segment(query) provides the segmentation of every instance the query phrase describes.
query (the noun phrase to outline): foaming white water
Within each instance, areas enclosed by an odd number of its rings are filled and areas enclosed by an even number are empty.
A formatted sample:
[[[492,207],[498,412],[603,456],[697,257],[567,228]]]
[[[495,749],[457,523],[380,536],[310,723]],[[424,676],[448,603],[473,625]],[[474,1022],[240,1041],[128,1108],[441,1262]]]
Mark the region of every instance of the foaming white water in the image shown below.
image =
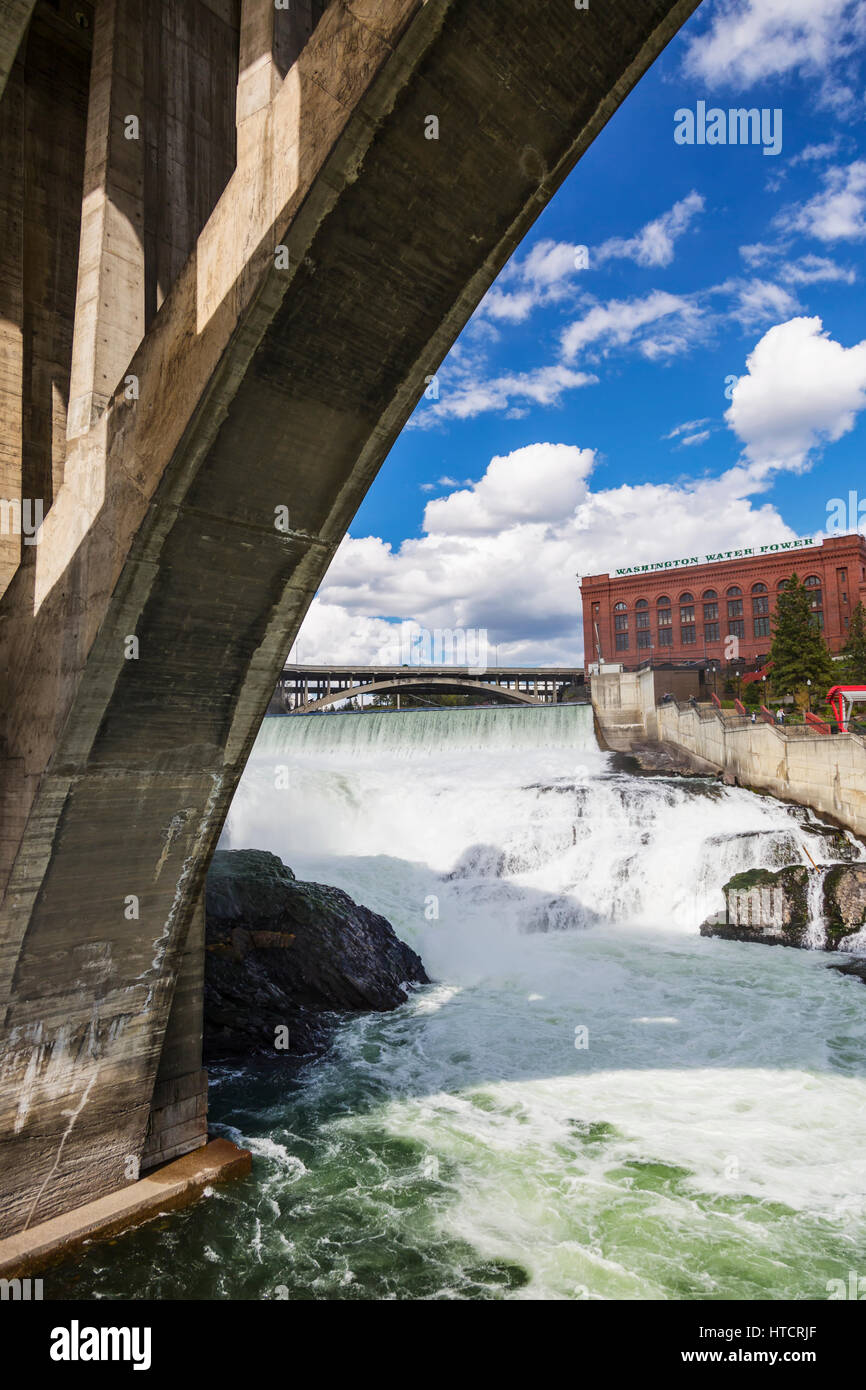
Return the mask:
[[[574,708],[292,718],[266,721],[229,816],[225,844],[272,849],[301,876],[337,885],[386,916],[419,951],[436,983],[391,1016],[361,1018],[343,1027],[335,1051],[312,1071],[300,1110],[313,1113],[302,1173],[284,1171],[297,1121],[277,1104],[262,1122],[278,1151],[265,1187],[277,1207],[300,1200],[311,1224],[320,1219],[336,1251],[331,1201],[336,1190],[355,1224],[319,1289],[337,1297],[348,1270],[375,1291],[377,1275],[359,1269],[359,1229],[383,1237],[396,1270],[403,1253],[447,1249],[439,1293],[454,1297],[464,1245],[491,1261],[515,1262],[530,1276],[521,1297],[824,1297],[826,1277],[845,1277],[851,1250],[866,1244],[866,1024],[860,982],[829,971],[823,954],[703,939],[697,926],[723,905],[722,885],[734,872],[765,866],[828,860],[826,842],[810,814],[740,790],[696,781],[636,777],[595,746],[589,709]],[[393,1141],[416,1147],[418,1172],[412,1180],[387,1146]],[[392,1198],[417,1181],[422,1215]],[[355,1175],[372,1163],[370,1188]]]
[[[546,710],[484,710],[279,718],[266,720],[227,821],[224,845],[271,849],[296,868],[338,859],[343,880],[349,867],[361,891],[386,901],[405,935],[426,935],[432,907],[425,901],[435,883],[440,923],[466,914],[495,919],[497,933],[617,923],[695,932],[703,918],[723,906],[722,884],[741,869],[804,863],[803,845],[817,862],[826,862],[825,839],[811,828],[809,816],[768,798],[703,782],[647,778],[616,771],[612,758],[597,749],[589,707],[575,706]],[[388,890],[399,879],[398,902]]]

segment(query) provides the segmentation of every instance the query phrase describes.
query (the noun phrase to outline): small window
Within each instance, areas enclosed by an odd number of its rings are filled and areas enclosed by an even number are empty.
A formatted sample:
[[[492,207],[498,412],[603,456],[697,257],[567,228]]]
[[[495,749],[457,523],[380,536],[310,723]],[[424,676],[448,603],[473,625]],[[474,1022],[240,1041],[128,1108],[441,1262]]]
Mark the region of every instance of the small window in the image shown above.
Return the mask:
[[[769,614],[769,595],[760,595],[752,598],[753,612],[755,616]]]
[[[657,600],[657,604],[659,607],[664,606],[670,606],[671,602],[670,598],[665,595],[661,595]]]
[[[728,601],[727,607],[729,618],[734,618],[742,616],[743,612],[743,599],[733,599]]]
[[[728,635],[732,635],[741,638],[745,638],[745,623],[741,620],[733,620],[728,622]]]
[[[770,621],[769,617],[760,617],[754,619],[754,637],[766,637],[770,636]]]
[[[616,634],[615,642],[616,650],[619,651],[627,651],[629,646],[628,633],[624,634]]]
[[[615,614],[614,620],[616,632],[623,632],[628,630],[628,614]]]
[[[681,641],[683,645],[696,644],[696,628],[692,625],[681,628]]]
[[[627,611],[627,605],[623,602],[619,602],[614,605],[614,612],[623,612]]]
[[[689,592],[685,592],[680,595],[680,603],[690,603],[694,602],[693,595]]]
[[[706,643],[720,641],[720,624],[716,622],[705,624],[704,633],[704,639]]]
[[[660,608],[657,615],[659,628],[672,626],[672,609],[668,607],[666,608]]]
[[[648,612],[644,611],[639,611],[636,616],[636,625],[639,630],[644,630],[649,629],[650,623],[650,616]]]
[[[805,578],[804,582],[804,586],[808,588],[813,587],[820,587],[822,582],[820,577],[816,575],[810,575]]]
[[[650,647],[651,643],[651,634],[647,631],[639,631],[637,635],[637,645],[639,649],[646,649]]]
[[[695,620],[695,613],[694,606],[681,606],[680,611],[680,618],[681,624],[693,624]]]
[[[705,621],[711,621],[717,619],[719,615],[719,606],[717,602],[705,602],[703,606],[703,615]]]
[[[709,589],[705,591],[704,590],[703,599],[709,601],[717,599],[718,595],[716,589]]]
[[[741,587],[735,585],[728,588],[726,592],[728,597],[732,597],[741,595],[742,591]]]
[[[639,599],[635,605],[637,609],[647,609],[649,605],[647,600],[643,599]]]
[[[658,644],[662,647],[671,647],[673,644],[673,636],[672,627],[668,626],[666,627],[660,627],[658,634]]]
[[[782,590],[786,588],[788,584],[788,579],[780,579],[777,584],[777,589]]]
[[[761,583],[757,583],[752,586],[751,592],[754,594],[764,594],[768,592],[766,584]]]

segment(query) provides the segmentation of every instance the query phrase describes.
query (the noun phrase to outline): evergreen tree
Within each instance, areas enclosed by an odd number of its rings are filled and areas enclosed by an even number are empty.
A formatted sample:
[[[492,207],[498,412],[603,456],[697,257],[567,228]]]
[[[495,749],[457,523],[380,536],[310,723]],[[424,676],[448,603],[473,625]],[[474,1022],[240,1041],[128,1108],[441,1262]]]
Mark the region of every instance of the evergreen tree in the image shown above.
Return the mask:
[[[844,678],[846,683],[866,685],[866,615],[862,602],[857,602],[852,615],[848,639],[843,651],[844,659]]]
[[[757,707],[762,703],[763,697],[763,693],[762,688],[763,682],[759,681],[747,683],[743,688],[742,703],[748,707]]]
[[[822,696],[833,682],[833,664],[822,632],[815,622],[811,610],[809,592],[795,572],[783,590],[779,591],[774,618],[771,657],[774,664],[771,677],[775,695],[793,694],[810,679],[815,693]]]

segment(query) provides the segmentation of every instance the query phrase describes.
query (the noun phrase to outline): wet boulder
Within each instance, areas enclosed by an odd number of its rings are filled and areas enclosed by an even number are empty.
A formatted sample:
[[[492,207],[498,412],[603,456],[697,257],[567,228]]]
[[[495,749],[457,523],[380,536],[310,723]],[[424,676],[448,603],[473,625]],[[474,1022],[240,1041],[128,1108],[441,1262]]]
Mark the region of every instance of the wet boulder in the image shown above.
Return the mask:
[[[736,875],[724,885],[726,911],[700,925],[701,934],[732,940],[781,944],[796,947],[806,946],[810,919],[808,897],[809,870],[799,865],[775,870],[757,868]]]
[[[777,870],[758,868],[736,875],[724,885],[726,910],[702,924],[700,934],[734,940],[759,942],[833,951],[849,949],[851,938],[866,925],[866,864],[845,862],[815,869],[799,865],[789,865]]]
[[[429,982],[420,957],[399,939],[386,919],[357,903],[339,888],[299,881],[275,854],[257,850],[217,851],[207,877],[204,1014],[205,1059],[239,1056],[257,1052],[306,1058],[324,1050],[341,1016],[366,1011],[390,1011],[407,1001],[409,987]]]
[[[866,923],[866,864],[861,863],[853,864],[834,864],[828,871],[824,880],[824,912],[828,936],[840,941],[846,936],[863,928]]]

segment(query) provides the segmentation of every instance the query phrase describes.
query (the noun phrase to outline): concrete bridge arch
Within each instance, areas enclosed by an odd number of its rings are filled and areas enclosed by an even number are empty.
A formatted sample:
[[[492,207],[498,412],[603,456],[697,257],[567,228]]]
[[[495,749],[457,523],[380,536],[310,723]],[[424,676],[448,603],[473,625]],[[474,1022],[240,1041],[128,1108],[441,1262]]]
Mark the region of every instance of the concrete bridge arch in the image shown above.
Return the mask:
[[[2,1235],[38,1223],[128,1182],[137,1162],[154,1162],[202,1142],[203,1080],[196,1054],[201,966],[201,890],[210,856],[283,662],[336,547],[427,381],[535,217],[698,0],[612,0],[578,12],[569,0],[310,0],[308,32],[289,43],[272,0],[97,0],[94,22],[85,147],[70,156],[68,198],[80,156],[78,287],[54,385],[63,409],[49,432],[47,510],[39,544],[6,551],[9,581],[0,603],[2,827],[0,842],[0,1132]],[[192,35],[188,52],[172,57],[182,20],[219,27],[237,82],[224,144],[235,164],[223,187],[217,174],[185,224],[185,175],[164,166],[159,196],[176,212],[169,255],[154,271],[149,182],[148,120],[159,123],[147,93],[130,85],[130,53],[158,52],[184,135],[194,141],[197,117],[179,75],[211,49]],[[22,385],[1,417],[8,489],[33,497],[22,334],[4,338]],[[0,35],[0,76],[9,73],[0,114],[5,139],[20,140],[20,98],[35,79],[15,42],[28,17],[23,0]],[[124,119],[140,102],[144,143],[125,139]],[[66,23],[37,2],[30,25]],[[4,257],[15,279],[14,246],[4,240]],[[427,139],[429,114],[437,114],[439,139]]]
[[[444,677],[438,678],[422,678],[399,680],[383,680],[352,688],[335,691],[331,694],[307,702],[297,707],[294,713],[312,713],[335,705],[351,698],[361,698],[367,695],[412,693],[412,691],[445,694],[482,694],[489,700],[497,700],[502,704],[539,706],[545,703],[527,692],[493,686],[484,682]]]

